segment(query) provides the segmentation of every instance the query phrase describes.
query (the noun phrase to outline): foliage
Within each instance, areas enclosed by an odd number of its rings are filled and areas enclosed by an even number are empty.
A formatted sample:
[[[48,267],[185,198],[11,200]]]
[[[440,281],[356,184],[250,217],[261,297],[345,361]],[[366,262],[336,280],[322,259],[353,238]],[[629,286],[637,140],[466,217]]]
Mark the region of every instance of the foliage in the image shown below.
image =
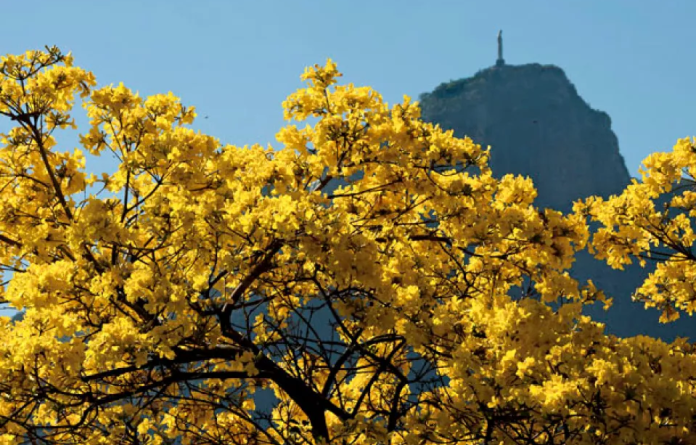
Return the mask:
[[[662,311],[661,321],[667,322],[679,318],[681,311],[692,314],[696,311],[696,257],[692,249],[695,237],[692,218],[696,216],[696,147],[691,139],[680,139],[670,153],[654,153],[645,160],[641,170],[642,182],[634,180],[621,195],[609,199],[593,198],[576,206],[576,211],[588,213],[594,221],[599,221],[603,226],[594,236],[593,245],[598,257],[606,260],[610,266],[620,269],[636,260],[643,264],[648,260],[658,260],[657,268],[636,292],[636,298],[645,302],[647,307],[656,307]]]
[[[333,62],[305,70],[307,85],[284,102],[286,120],[317,122],[300,129],[290,123],[276,135],[283,148],[222,146],[215,138],[190,129],[196,113],[171,94],[142,98],[123,85],[98,88],[92,74],[72,65],[72,58],[54,48],[1,59],[0,113],[14,123],[0,146],[0,258],[7,281],[2,298],[13,307],[27,311],[21,321],[0,321],[0,443],[393,444],[564,444],[696,443],[695,359],[693,346],[682,339],[670,345],[647,337],[621,339],[603,334],[603,326],[580,314],[582,304],[608,300],[590,283],[580,286],[566,274],[577,251],[586,247],[588,215],[608,225],[591,240],[598,255],[617,265],[648,249],[656,222],[663,241],[675,250],[641,292],[650,303],[676,310],[693,308],[686,289],[693,265],[687,216],[658,219],[648,202],[679,176],[669,168],[694,166],[693,144],[681,140],[674,154],[651,157],[645,184],[635,184],[621,198],[589,201],[570,214],[534,208],[535,189],[529,179],[509,176],[496,180],[487,165],[489,151],[419,119],[419,107],[408,99],[391,107],[371,88],[336,85],[339,75]],[[88,175],[82,150],[58,151],[53,132],[75,125],[71,113],[76,94],[83,99],[90,122],[79,142],[95,157],[111,151],[121,161],[115,174]],[[271,409],[256,408],[260,388],[275,393]],[[693,192],[685,191],[674,205],[693,205]],[[332,180],[346,184],[330,192]]]

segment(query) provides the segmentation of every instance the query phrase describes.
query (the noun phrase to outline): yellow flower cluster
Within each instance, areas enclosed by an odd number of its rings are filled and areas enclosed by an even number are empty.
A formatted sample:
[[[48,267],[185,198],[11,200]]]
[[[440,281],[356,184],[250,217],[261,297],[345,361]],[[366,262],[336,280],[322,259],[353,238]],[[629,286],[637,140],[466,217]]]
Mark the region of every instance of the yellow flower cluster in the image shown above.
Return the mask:
[[[680,139],[670,153],[654,153],[646,159],[641,169],[642,181],[634,180],[622,194],[608,199],[592,198],[576,204],[576,213],[589,215],[592,221],[600,222],[601,227],[593,237],[592,246],[596,256],[617,269],[636,260],[643,265],[648,261],[657,262],[656,269],[635,293],[635,298],[645,302],[646,307],[654,307],[662,311],[661,321],[667,322],[678,318],[681,311],[691,315],[696,311],[696,257],[693,250],[695,237],[692,219],[696,216],[696,193],[694,186],[696,171],[696,146],[693,139]]]
[[[696,442],[696,357],[693,346],[682,339],[670,345],[647,337],[620,339],[604,334],[602,325],[581,314],[582,304],[610,301],[591,283],[578,283],[567,274],[577,252],[589,244],[588,216],[603,226],[591,238],[590,249],[617,268],[643,256],[662,261],[637,295],[673,318],[678,310],[694,310],[692,227],[696,194],[690,190],[695,164],[693,141],[681,140],[673,153],[649,157],[643,182],[634,182],[621,196],[578,203],[572,215],[535,207],[533,181],[512,174],[496,180],[488,166],[489,150],[420,119],[419,105],[408,98],[390,106],[371,88],[336,84],[340,74],[332,61],[307,69],[302,77],[308,84],[283,103],[288,124],[276,134],[281,147],[234,147],[191,128],[196,114],[171,94],[143,98],[123,85],[97,88],[93,74],[72,66],[72,57],[52,49],[1,58],[0,71],[0,112],[12,125],[0,146],[0,264],[5,277],[1,300],[25,313],[21,321],[0,320],[0,444],[42,443],[123,444],[301,443],[306,444],[643,444]],[[81,150],[59,151],[52,133],[73,124],[70,114],[76,94],[82,98],[90,120],[81,137],[81,147],[95,157],[110,151],[120,162],[115,174],[88,175]]]

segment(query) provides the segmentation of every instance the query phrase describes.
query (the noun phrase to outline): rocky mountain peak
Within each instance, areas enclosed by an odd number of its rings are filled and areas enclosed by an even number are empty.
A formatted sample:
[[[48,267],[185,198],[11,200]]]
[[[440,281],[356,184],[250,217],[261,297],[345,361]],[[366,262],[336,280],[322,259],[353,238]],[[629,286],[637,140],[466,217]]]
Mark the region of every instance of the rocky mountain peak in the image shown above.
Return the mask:
[[[580,96],[561,68],[551,65],[529,64],[516,66],[500,64],[478,72],[474,77],[440,84],[433,92],[421,95],[421,106],[424,119],[454,130],[457,137],[469,136],[476,142],[491,146],[491,165],[493,172],[499,174],[513,173],[531,177],[539,189],[539,206],[569,210],[573,200],[593,195],[607,196],[620,191],[631,180],[618,147],[618,141],[611,128],[611,120],[606,113],[591,108]]]

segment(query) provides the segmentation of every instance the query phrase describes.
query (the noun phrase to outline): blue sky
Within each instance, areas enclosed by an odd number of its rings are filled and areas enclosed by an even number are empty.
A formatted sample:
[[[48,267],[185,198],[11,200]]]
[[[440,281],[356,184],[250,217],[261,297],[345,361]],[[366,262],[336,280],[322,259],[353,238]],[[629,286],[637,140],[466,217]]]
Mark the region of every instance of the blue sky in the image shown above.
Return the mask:
[[[497,1],[383,0],[361,1],[190,1],[27,1],[2,1],[2,28],[0,53],[15,53],[54,44],[75,55],[76,64],[94,72],[100,85],[122,82],[143,95],[171,91],[198,110],[200,118],[194,126],[231,144],[274,143],[274,135],[283,123],[281,101],[301,85],[299,77],[305,66],[333,58],[345,74],[344,80],[376,88],[390,102],[400,101],[403,93],[415,97],[446,81],[467,77],[495,62],[497,29],[503,29],[507,64],[541,63],[561,66],[583,97],[593,107],[609,113],[630,173],[635,176],[640,161],[652,151],[670,149],[677,138],[694,135],[693,99],[696,65],[692,41],[695,0],[643,1],[637,0]],[[91,164],[90,171],[103,172],[104,166]],[[75,145],[69,137],[65,144]]]

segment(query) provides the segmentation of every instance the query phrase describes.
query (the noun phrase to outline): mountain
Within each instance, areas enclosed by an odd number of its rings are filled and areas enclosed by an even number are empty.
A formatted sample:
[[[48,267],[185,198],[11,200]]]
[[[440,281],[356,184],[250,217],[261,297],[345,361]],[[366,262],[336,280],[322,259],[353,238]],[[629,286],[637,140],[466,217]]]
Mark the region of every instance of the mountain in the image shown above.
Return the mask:
[[[476,73],[473,77],[441,84],[433,92],[422,94],[420,98],[423,119],[454,131],[457,137],[467,136],[484,146],[491,146],[491,167],[496,176],[512,173],[531,177],[538,190],[537,206],[567,211],[571,210],[573,201],[593,195],[605,197],[619,193],[631,180],[620,152],[617,138],[611,128],[611,119],[606,113],[591,108],[582,98],[561,68],[551,65],[530,64],[511,66],[499,61],[497,65]],[[588,315],[607,324],[607,332],[622,336],[649,335],[669,340],[681,335],[696,340],[696,322],[685,315],[675,323],[660,324],[658,311],[644,309],[643,304],[631,301],[631,295],[651,271],[634,264],[623,271],[614,270],[582,251],[570,274],[582,282],[590,278],[609,296],[614,297],[614,305],[607,313],[598,307],[587,308]]]

